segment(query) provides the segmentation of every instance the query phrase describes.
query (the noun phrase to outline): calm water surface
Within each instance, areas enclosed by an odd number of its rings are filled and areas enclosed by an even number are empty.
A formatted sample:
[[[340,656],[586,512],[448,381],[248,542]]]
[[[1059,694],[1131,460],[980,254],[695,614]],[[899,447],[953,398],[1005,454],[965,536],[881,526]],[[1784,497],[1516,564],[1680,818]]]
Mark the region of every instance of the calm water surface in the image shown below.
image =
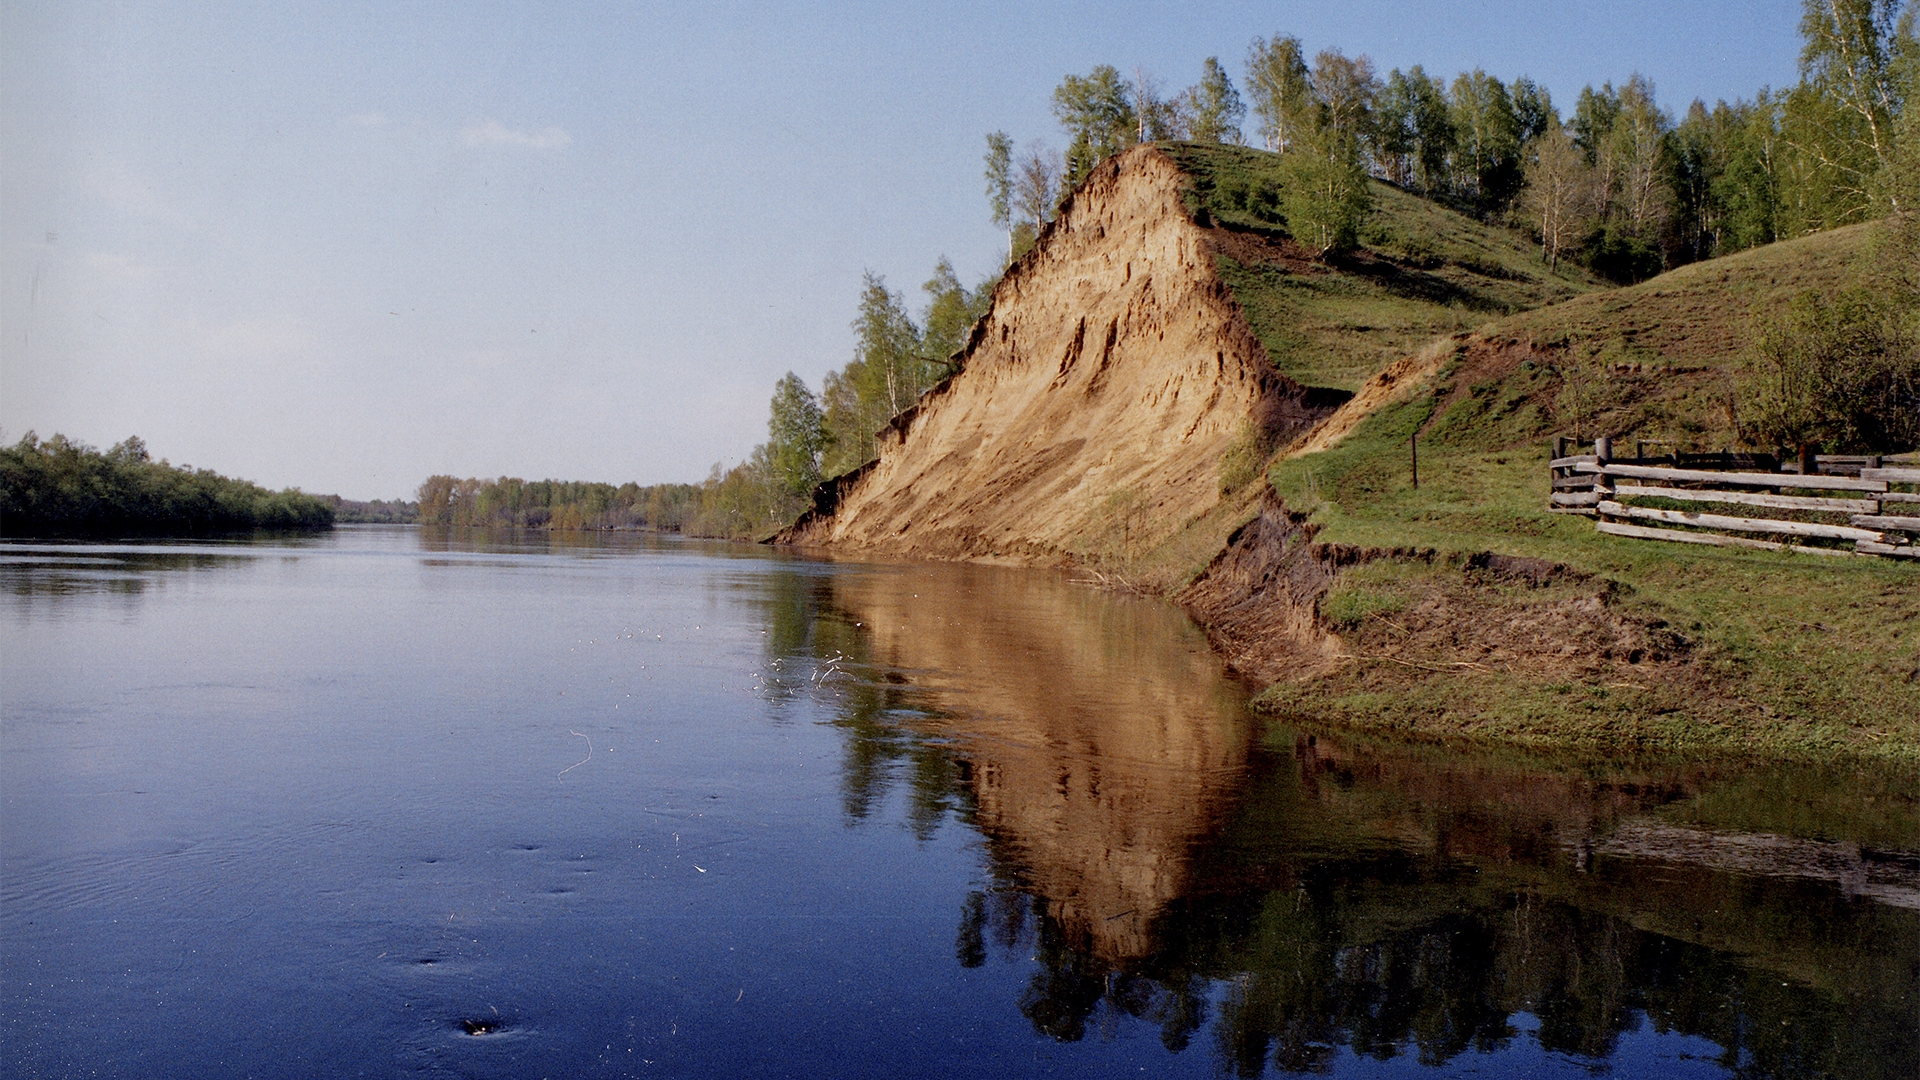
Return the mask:
[[[1366,743],[1260,724],[1184,617],[1157,603],[1103,593],[1051,574],[966,567],[815,562],[748,546],[367,528],[310,539],[183,545],[0,545],[0,1072],[15,1077],[1274,1075],[1909,1077],[1920,1075],[1920,818],[1912,777],[1612,767],[1577,769]]]

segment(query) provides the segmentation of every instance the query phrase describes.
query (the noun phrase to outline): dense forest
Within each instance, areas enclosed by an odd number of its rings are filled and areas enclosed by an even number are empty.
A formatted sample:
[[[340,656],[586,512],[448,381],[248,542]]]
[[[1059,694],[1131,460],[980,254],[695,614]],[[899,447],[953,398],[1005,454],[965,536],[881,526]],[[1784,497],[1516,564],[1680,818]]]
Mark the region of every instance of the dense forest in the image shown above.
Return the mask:
[[[0,447],[0,535],[12,537],[198,536],[265,529],[316,529],[332,525],[336,511],[326,500],[291,489],[276,492],[208,470],[152,461],[141,439],[133,437],[103,452],[57,434],[43,441],[30,432],[15,445]]]
[[[1062,79],[1050,101],[1068,146],[1063,152],[1036,138],[1020,149],[1004,131],[986,136],[985,175],[989,218],[1008,233],[1006,266],[1025,253],[1074,188],[1098,163],[1140,142],[1180,141],[1246,144],[1249,119],[1257,146],[1280,156],[1280,181],[1219,194],[1324,259],[1364,242],[1374,183],[1390,184],[1524,234],[1551,268],[1567,262],[1624,285],[1682,265],[1846,224],[1916,214],[1916,140],[1904,103],[1920,90],[1920,7],[1902,0],[1805,0],[1798,83],[1727,102],[1693,101],[1676,115],[1642,73],[1583,89],[1567,114],[1525,74],[1507,81],[1478,69],[1446,79],[1417,66],[1380,75],[1371,59],[1327,48],[1309,59],[1298,37],[1253,38],[1237,86],[1217,57],[1205,58],[1199,83],[1171,93],[1150,72],[1103,65]],[[769,438],[733,469],[716,468],[703,484],[649,487],[432,478],[421,490],[421,520],[571,527],[631,526],[740,537],[769,534],[805,509],[814,486],[876,456],[875,432],[928,389],[956,372],[967,329],[985,311],[998,274],[966,287],[943,256],[925,286],[919,317],[879,275],[867,274],[857,306],[854,357],[813,391],[793,372],[779,380],[770,403]],[[1836,317],[1828,298],[1810,298],[1771,327],[1751,365],[1779,408],[1766,437],[1792,442],[1824,423],[1795,401],[1846,394],[1834,372],[1851,364],[1848,342],[1873,341],[1879,358],[1909,352],[1920,291],[1913,229],[1896,229],[1882,254],[1883,274],[1845,298]],[[1907,379],[1901,362],[1888,361],[1888,380]]]

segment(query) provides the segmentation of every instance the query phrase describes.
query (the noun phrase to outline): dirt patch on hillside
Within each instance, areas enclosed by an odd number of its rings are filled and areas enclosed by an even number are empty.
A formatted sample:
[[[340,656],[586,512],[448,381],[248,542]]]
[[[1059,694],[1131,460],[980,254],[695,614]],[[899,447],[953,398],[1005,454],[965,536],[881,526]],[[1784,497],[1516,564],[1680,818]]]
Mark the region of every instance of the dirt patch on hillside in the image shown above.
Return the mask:
[[[1332,267],[1314,257],[1310,251],[1289,239],[1266,233],[1228,227],[1215,227],[1208,232],[1208,248],[1214,255],[1226,257],[1244,265],[1267,265],[1289,273],[1304,274],[1326,274],[1334,272]]]
[[[1340,643],[1318,621],[1318,601],[1330,587],[1336,567],[1328,562],[1324,548],[1311,542],[1316,529],[1266,491],[1255,516],[1230,537],[1226,546],[1198,578],[1172,598],[1204,628],[1211,642],[1237,673],[1264,684],[1329,672],[1339,666]]]
[[[1605,584],[1571,578],[1536,586],[1480,580],[1471,572],[1461,576],[1437,575],[1406,610],[1365,619],[1340,635],[1351,656],[1419,664],[1468,667],[1569,678],[1585,678],[1637,669],[1648,673],[1686,659],[1690,646],[1686,639],[1661,620],[1623,613],[1614,607],[1615,592]]]
[[[1395,362],[1369,380],[1350,399],[1317,425],[1302,439],[1286,450],[1284,456],[1290,458],[1325,450],[1337,444],[1348,435],[1369,415],[1387,403],[1412,393],[1460,350],[1464,336],[1458,335],[1437,340],[1418,353]]]
[[[1487,552],[1447,561],[1431,550],[1371,548],[1314,542],[1315,527],[1269,492],[1254,518],[1239,529],[1200,577],[1173,598],[1196,619],[1236,671],[1263,684],[1309,680],[1356,662],[1383,662],[1406,673],[1467,668],[1572,678],[1633,669],[1646,673],[1685,662],[1691,647],[1686,638],[1657,617],[1620,609],[1621,587],[1557,562]],[[1360,602],[1330,613],[1329,597],[1342,590],[1360,593]],[[1410,572],[1380,574],[1399,566]]]

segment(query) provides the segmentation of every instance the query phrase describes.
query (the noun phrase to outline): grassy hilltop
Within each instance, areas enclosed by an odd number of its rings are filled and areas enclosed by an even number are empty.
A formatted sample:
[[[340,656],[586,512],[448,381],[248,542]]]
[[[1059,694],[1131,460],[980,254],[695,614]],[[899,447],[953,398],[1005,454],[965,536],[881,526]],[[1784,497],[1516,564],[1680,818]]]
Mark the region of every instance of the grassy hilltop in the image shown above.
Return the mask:
[[[1511,230],[1491,225],[1375,179],[1370,185],[1374,210],[1360,233],[1361,248],[1329,260],[1315,259],[1290,241],[1279,207],[1279,194],[1287,183],[1280,155],[1232,145],[1187,142],[1164,144],[1165,151],[1192,180],[1184,193],[1188,211],[1202,224],[1215,226],[1225,251],[1215,268],[1232,290],[1279,370],[1303,383],[1352,391],[1389,363],[1420,348],[1436,335],[1470,329],[1488,319],[1553,303],[1599,288],[1604,284],[1570,262],[1550,272],[1535,247]]]
[[[1865,274],[1874,244],[1873,225],[1839,229],[1684,267],[1629,288],[1600,288],[1584,277],[1548,274],[1537,254],[1445,210],[1385,188],[1362,249],[1332,273],[1309,279],[1221,262],[1242,301],[1262,327],[1277,364],[1305,382],[1350,388],[1426,334],[1465,331],[1438,345],[1438,364],[1364,414],[1341,441],[1313,452],[1277,455],[1266,478],[1292,511],[1307,514],[1317,542],[1421,554],[1371,561],[1341,572],[1318,603],[1318,616],[1356,659],[1331,675],[1269,689],[1262,704],[1285,716],[1438,739],[1465,737],[1528,745],[1656,752],[1726,749],[1797,758],[1868,758],[1920,766],[1920,567],[1888,561],[1698,548],[1600,536],[1588,519],[1546,511],[1551,436],[1611,434],[1619,445],[1644,439],[1665,449],[1708,450],[1736,446],[1735,379],[1764,322],[1805,291],[1830,297]],[[1554,634],[1554,614],[1585,602],[1654,629],[1673,655],[1665,663],[1597,664],[1571,634],[1563,663],[1541,662],[1541,643],[1518,638]],[[1554,582],[1530,587],[1475,571],[1469,556],[1486,551],[1550,560],[1567,568]],[[1452,289],[1444,308],[1391,284],[1410,262],[1409,247],[1421,253],[1424,289]],[[1197,186],[1207,210],[1219,205],[1223,168]],[[1409,441],[1418,435],[1419,479],[1414,488]]]

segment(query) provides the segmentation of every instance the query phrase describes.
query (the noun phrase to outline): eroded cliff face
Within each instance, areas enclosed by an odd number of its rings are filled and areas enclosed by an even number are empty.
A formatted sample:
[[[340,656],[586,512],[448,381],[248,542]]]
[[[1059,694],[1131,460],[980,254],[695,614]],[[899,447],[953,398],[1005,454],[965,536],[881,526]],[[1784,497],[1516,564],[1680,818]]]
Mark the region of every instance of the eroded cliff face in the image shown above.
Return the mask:
[[[1306,388],[1278,374],[1214,268],[1215,240],[1182,209],[1180,170],[1153,146],[1140,146],[1102,164],[996,288],[992,309],[970,336],[961,373],[932,391],[884,432],[878,461],[831,488],[815,511],[775,538],[779,542],[945,559],[1034,564],[1124,559],[1177,532],[1219,503],[1221,457],[1238,438],[1268,448],[1309,427],[1328,411]]]

